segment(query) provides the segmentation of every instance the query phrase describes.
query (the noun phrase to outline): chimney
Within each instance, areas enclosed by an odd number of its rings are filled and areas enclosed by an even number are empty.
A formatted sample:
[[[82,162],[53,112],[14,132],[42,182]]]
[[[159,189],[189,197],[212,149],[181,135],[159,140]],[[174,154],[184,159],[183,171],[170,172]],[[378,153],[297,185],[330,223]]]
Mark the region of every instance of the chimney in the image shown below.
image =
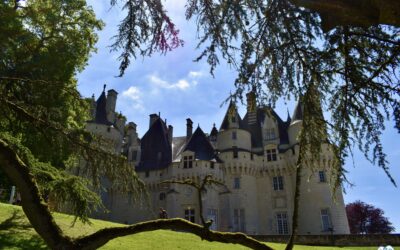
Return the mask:
[[[187,120],[187,127],[186,140],[188,141],[192,135],[193,123],[191,119],[189,118],[185,119]]]
[[[256,96],[254,91],[252,91],[246,94],[247,100],[247,112],[255,112],[256,110]]]
[[[252,92],[247,93],[246,98],[247,96],[247,105],[248,123],[249,125],[256,124],[257,120],[256,111],[257,110],[256,103],[256,95],[254,91],[250,91]]]
[[[149,117],[150,115],[150,119],[149,128],[152,126],[159,116],[156,114],[150,114]]]
[[[168,138],[170,143],[172,144],[173,134],[173,127],[174,126],[170,125],[168,127]]]

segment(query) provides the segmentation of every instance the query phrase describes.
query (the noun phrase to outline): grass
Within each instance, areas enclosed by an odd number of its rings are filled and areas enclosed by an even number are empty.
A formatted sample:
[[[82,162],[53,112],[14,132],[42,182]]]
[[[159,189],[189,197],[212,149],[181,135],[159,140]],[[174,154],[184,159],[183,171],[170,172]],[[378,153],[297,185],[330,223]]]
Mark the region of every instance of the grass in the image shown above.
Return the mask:
[[[232,250],[249,249],[235,244],[226,244],[215,242],[202,241],[199,237],[188,233],[175,232],[167,230],[157,230],[157,231],[141,233],[134,235],[117,238],[109,242],[100,249],[107,250],[116,249],[120,250],[129,249],[149,250],[158,249],[168,250],[181,249],[191,250],[195,249],[204,250],[214,250],[221,249]],[[0,249],[48,249],[40,237],[31,226],[20,207],[6,204],[0,203]],[[66,234],[72,237],[76,237],[89,234],[103,228],[115,226],[121,226],[121,224],[114,223],[98,220],[92,220],[92,225],[77,222],[72,227],[73,216],[58,213],[54,213],[55,220]],[[314,250],[318,249],[325,250],[349,249],[360,250],[376,250],[378,247],[327,247],[305,246],[295,246],[294,250]],[[284,249],[285,245],[277,243],[266,243],[270,246],[277,250]]]

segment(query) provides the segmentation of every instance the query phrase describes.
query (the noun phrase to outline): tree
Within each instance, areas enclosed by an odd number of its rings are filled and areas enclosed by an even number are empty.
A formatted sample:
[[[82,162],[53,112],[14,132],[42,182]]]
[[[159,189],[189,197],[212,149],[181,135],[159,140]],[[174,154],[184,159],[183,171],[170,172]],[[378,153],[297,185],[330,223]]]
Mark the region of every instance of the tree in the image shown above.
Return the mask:
[[[228,1],[188,0],[186,14],[188,19],[196,19],[199,33],[199,47],[203,48],[197,60],[207,59],[212,74],[222,58],[237,70],[235,99],[242,100],[246,90],[254,89],[261,102],[273,106],[277,98],[301,98],[304,106],[303,124],[299,139],[300,155],[296,165],[296,186],[292,233],[287,249],[291,249],[296,234],[300,179],[304,165],[312,169],[318,165],[321,143],[328,141],[335,156],[332,162],[332,188],[338,188],[346,178],[343,164],[353,145],[359,146],[365,156],[384,170],[393,183],[380,139],[385,119],[393,119],[400,132],[399,77],[400,27],[382,26],[359,27],[343,24],[328,32],[323,32],[320,16],[287,0],[247,1]],[[99,177],[106,175],[118,180],[123,191],[132,190],[140,192],[140,183],[122,158],[95,146],[96,138],[82,130],[79,116],[84,113],[77,110],[82,103],[76,90],[74,74],[83,67],[96,39],[93,31],[101,26],[83,0],[71,2],[59,1],[14,1],[1,2],[1,48],[1,87],[0,108],[6,112],[1,120],[0,166],[21,191],[23,208],[34,227],[52,248],[78,248],[99,246],[114,237],[157,228],[174,228],[191,231],[209,240],[233,241],[254,246],[262,246],[242,236],[208,232],[204,237],[204,229],[181,220],[155,221],[116,230],[106,230],[79,240],[72,240],[62,235],[42,201],[44,192],[55,192],[61,200],[72,202],[76,214],[85,220],[93,205],[99,204],[98,198],[87,186],[99,187]],[[120,75],[127,68],[132,57],[148,56],[157,51],[164,53],[182,45],[177,29],[167,14],[161,0],[123,0],[127,15],[120,25],[113,48],[121,51]],[[79,154],[85,158],[90,180],[73,177],[63,170],[75,162]],[[329,121],[321,116],[323,110],[334,114]],[[125,175],[115,175],[116,161]],[[47,146],[55,151],[42,150]],[[114,7],[118,1],[111,0]]]
[[[358,200],[352,203],[346,204],[346,211],[351,233],[354,234],[385,234],[393,232],[394,228],[388,218],[384,216],[384,211],[371,205]]]
[[[91,8],[86,5],[86,1],[40,0],[22,1],[14,0],[0,2],[0,31],[2,35],[0,39],[0,108],[2,112],[0,119],[0,169],[17,187],[21,195],[21,205],[27,217],[34,228],[51,249],[95,249],[120,236],[159,229],[169,229],[190,232],[200,236],[205,240],[236,243],[259,249],[271,249],[264,244],[242,234],[211,232],[206,225],[200,226],[181,219],[159,220],[145,222],[129,226],[104,229],[91,235],[75,239],[65,236],[54,220],[46,202],[49,193],[55,202],[67,202],[78,219],[86,222],[91,211],[102,206],[96,191],[101,188],[101,178],[106,177],[114,183],[114,187],[123,192],[131,192],[135,198],[145,191],[144,186],[124,157],[114,153],[105,146],[108,142],[85,131],[84,124],[87,119],[88,105],[76,89],[76,73],[83,69],[91,52],[95,51],[94,45],[97,39],[95,32],[103,27],[101,21],[97,20]],[[69,170],[84,162],[82,169],[88,178],[73,176]]]
[[[398,17],[393,9],[398,9],[398,1],[385,0],[367,1],[374,4],[357,5],[366,1],[354,1],[350,4],[346,1],[269,0],[263,1],[227,1],[188,0],[186,7],[186,18],[196,20],[199,40],[198,48],[202,48],[196,61],[205,59],[210,66],[211,75],[222,59],[239,72],[235,82],[236,92],[230,97],[243,101],[243,93],[254,89],[261,103],[273,106],[278,99],[300,98],[304,106],[303,124],[299,139],[300,155],[296,164],[296,186],[292,233],[287,249],[292,249],[297,227],[298,202],[300,197],[299,189],[303,166],[307,165],[312,171],[319,163],[319,156],[322,141],[332,145],[331,149],[335,156],[331,165],[331,181],[334,192],[347,179],[343,167],[346,157],[351,155],[353,146],[358,146],[367,159],[384,170],[391,182],[395,185],[395,181],[391,176],[380,136],[384,128],[384,120],[394,119],[396,128],[400,131],[399,79],[400,31]],[[121,24],[113,48],[121,51],[120,76],[129,64],[129,58],[139,55],[148,56],[157,51],[164,53],[178,45],[177,30],[168,16],[161,1],[155,0],[136,1],[126,0],[124,6],[128,14]],[[344,11],[332,13],[339,18],[327,20],[327,12],[339,7]],[[320,115],[325,111],[333,115],[329,120]],[[381,18],[375,18],[380,10],[386,9],[380,13],[390,13]],[[357,9],[353,16],[347,18],[353,9]],[[318,10],[319,14],[301,6]],[[369,13],[373,13],[373,20],[368,20]],[[139,31],[148,30],[143,37]],[[393,8],[383,3],[394,3]]]
[[[299,6],[305,7],[317,12],[320,14],[322,21],[322,27],[327,31],[341,25],[350,25],[367,27],[372,25],[387,24],[396,26],[400,26],[400,18],[396,13],[400,13],[400,5],[398,1],[394,0],[354,0],[350,2],[345,0],[324,1],[314,0],[292,0],[293,3]]]

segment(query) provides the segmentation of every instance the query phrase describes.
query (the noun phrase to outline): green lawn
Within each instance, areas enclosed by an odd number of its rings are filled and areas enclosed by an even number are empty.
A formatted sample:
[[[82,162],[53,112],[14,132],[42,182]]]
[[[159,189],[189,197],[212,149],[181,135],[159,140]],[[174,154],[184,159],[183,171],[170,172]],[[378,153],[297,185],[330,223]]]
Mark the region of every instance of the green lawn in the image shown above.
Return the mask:
[[[239,245],[218,243],[203,241],[198,237],[194,235],[186,233],[181,233],[165,230],[157,230],[157,231],[141,233],[131,236],[122,237],[111,241],[100,249],[116,249],[120,250],[127,249],[138,249],[142,250],[159,249],[171,250],[175,249],[200,250],[222,249],[231,250],[248,249]],[[47,249],[43,242],[30,225],[20,207],[6,204],[0,203],[0,249]],[[92,220],[92,225],[84,224],[77,222],[72,228],[73,217],[68,215],[56,213],[54,215],[57,223],[69,236],[76,237],[80,235],[91,233],[105,227],[118,226],[122,224],[113,223],[99,220]],[[376,250],[378,247],[347,247],[349,248],[329,247],[295,246],[296,250],[309,250],[321,249],[325,250],[342,249],[367,249]],[[285,244],[270,243],[266,243],[275,249],[284,249]]]

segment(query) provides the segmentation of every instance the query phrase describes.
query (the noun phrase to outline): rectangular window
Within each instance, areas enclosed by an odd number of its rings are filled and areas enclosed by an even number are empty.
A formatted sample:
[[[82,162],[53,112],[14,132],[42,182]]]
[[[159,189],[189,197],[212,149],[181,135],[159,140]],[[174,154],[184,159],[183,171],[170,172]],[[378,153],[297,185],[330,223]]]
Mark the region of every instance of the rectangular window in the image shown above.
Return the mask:
[[[145,177],[148,178],[149,176],[149,171],[146,171],[145,173]]]
[[[326,180],[325,171],[319,171],[319,182],[326,182]]]
[[[233,147],[233,158],[238,158],[238,152],[237,147],[233,146],[232,149]]]
[[[254,160],[254,155],[255,154],[251,153],[251,160]]]
[[[269,128],[265,130],[265,140],[272,140],[276,139],[275,133],[275,129],[273,128]]]
[[[237,139],[237,133],[238,132],[234,131],[232,133],[232,139],[235,140]]]
[[[193,156],[184,156],[183,159],[183,168],[192,168],[193,166]]]
[[[210,163],[210,168],[213,169],[215,168],[215,163],[213,162]]]
[[[195,223],[195,209],[185,209],[184,211],[185,215],[185,219],[193,223]]]
[[[213,221],[210,227],[211,230],[217,230],[218,220],[217,214],[217,210],[215,209],[208,209],[207,216],[207,220],[211,220]]]
[[[321,209],[321,217],[322,227],[322,231],[326,232],[327,231],[331,231],[332,229],[330,216],[329,209]]]
[[[245,210],[243,209],[234,209],[234,231],[239,232],[245,232]]]
[[[283,178],[282,176],[275,176],[277,177],[273,177],[273,186],[274,190],[282,190],[284,189]]]
[[[288,234],[289,232],[287,217],[287,213],[285,212],[281,212],[276,214],[277,224],[277,233],[280,234]]]
[[[233,188],[236,189],[240,189],[240,177],[235,177],[234,179],[234,183]]]
[[[267,149],[266,152],[267,160],[268,162],[273,161],[277,161],[277,150],[275,149]]]

